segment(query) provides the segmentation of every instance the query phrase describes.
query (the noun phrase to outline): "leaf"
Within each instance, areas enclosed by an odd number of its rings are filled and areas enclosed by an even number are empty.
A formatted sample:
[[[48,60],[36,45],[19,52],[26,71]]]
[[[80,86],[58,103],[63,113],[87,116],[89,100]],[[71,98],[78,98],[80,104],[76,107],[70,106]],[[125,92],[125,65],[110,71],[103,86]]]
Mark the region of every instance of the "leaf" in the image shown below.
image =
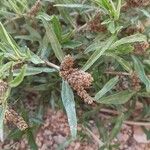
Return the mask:
[[[12,63],[11,61],[1,66],[0,67],[0,78],[3,76],[5,76],[5,72],[9,70],[13,63],[13,61]]]
[[[75,104],[73,92],[68,83],[66,83],[68,82],[63,80],[62,85],[62,89],[61,93],[62,101],[66,111],[67,115],[70,128],[72,137],[75,138],[76,138],[77,132],[77,120],[76,115]]]
[[[135,70],[138,75],[140,79],[146,86],[147,93],[148,92],[150,92],[150,80],[146,75],[144,70],[144,66],[142,64],[139,59],[134,56],[132,56],[132,58],[134,62],[134,66]]]
[[[92,51],[94,51],[98,49],[101,49],[105,44],[106,39],[106,35],[102,34],[104,35],[98,35],[90,45],[85,49],[84,53],[88,53]]]
[[[37,55],[30,51],[29,52],[31,55],[30,59],[29,59],[32,63],[37,65],[38,64],[44,64],[45,62]]]
[[[38,149],[37,145],[35,141],[35,137],[34,137],[31,129],[28,129],[27,132],[27,137],[29,146],[30,144],[30,149],[33,150],[38,150]]]
[[[8,0],[8,2],[10,6],[11,9],[17,14],[21,14],[20,8],[17,6],[16,2],[12,0]]]
[[[123,44],[131,43],[138,42],[146,41],[146,36],[145,36],[141,34],[136,34],[122,38],[114,43],[114,44],[111,45],[110,49],[114,49],[119,46]]]
[[[15,87],[19,85],[23,80],[26,72],[27,65],[24,65],[21,70],[18,76],[14,78],[14,80],[9,83],[11,84],[8,84],[12,87]]]
[[[118,0],[118,2],[116,12],[116,19],[118,20],[120,16],[120,12],[122,5],[122,0]]]
[[[113,105],[123,104],[130,100],[131,98],[136,92],[132,91],[125,90],[125,91],[118,92],[118,93],[110,95],[111,96],[104,97],[98,100],[95,100],[99,103],[106,104],[115,104]]]
[[[78,41],[77,41],[72,40],[68,41],[62,44],[64,45],[61,47],[65,48],[74,49],[82,45],[82,43]]]
[[[112,57],[117,61],[119,62],[119,63],[126,71],[131,72],[132,72],[132,68],[130,63],[122,58],[118,56],[113,53],[105,53],[104,55]]]
[[[95,99],[97,100],[104,96],[104,95],[114,87],[119,80],[118,77],[113,77],[115,78],[110,79],[99,92],[95,95]]]
[[[49,24],[43,16],[41,16],[42,21],[46,30],[46,33],[49,40],[51,44],[53,50],[55,54],[55,55],[60,62],[62,61],[64,56],[63,52],[61,48],[61,46],[58,40],[53,28],[52,29],[52,25],[50,21]]]
[[[112,130],[110,135],[109,136],[109,140],[111,143],[111,139],[112,141],[117,135],[120,130],[124,120],[124,116],[125,117],[123,113],[117,118],[118,119],[114,122],[116,122],[114,128]]]
[[[147,10],[143,9],[140,9],[141,12],[148,18],[150,18],[150,14]]]
[[[9,44],[14,51],[18,57],[19,59],[21,55],[22,54],[20,54],[18,45],[17,44],[7,32],[1,22],[0,23],[0,38],[3,42],[8,43],[9,43]]]
[[[75,23],[70,15],[70,13],[67,9],[59,7],[58,8],[58,9],[61,15],[64,19],[64,20],[68,25],[68,23],[71,24],[72,27],[75,28],[76,28]],[[55,0],[55,3],[64,4],[65,4],[69,5],[69,1],[66,2],[66,0]]]
[[[150,60],[144,60],[143,62],[148,65],[150,65]]]
[[[101,48],[103,49],[97,49],[88,60],[85,65],[84,65],[82,69],[85,71],[91,67],[97,60],[98,59],[99,59],[101,55],[103,55],[104,52],[108,49],[109,49],[109,48],[115,39],[115,36],[111,36],[106,42],[104,45],[105,46]]]
[[[0,140],[3,142],[4,141],[3,136],[3,131],[4,121],[6,108],[5,105],[3,108],[2,105],[0,105]]]
[[[81,4],[57,4],[53,6],[60,7],[73,8],[79,8],[82,9],[80,8],[87,9],[97,9],[97,8],[89,5]]]
[[[49,73],[57,71],[56,70],[52,68],[44,67],[36,67],[28,66],[26,70],[25,76],[38,75],[36,74],[45,73]],[[17,71],[16,69],[13,73],[13,76],[18,76],[19,72],[18,68]]]
[[[61,25],[59,19],[55,16],[54,15],[52,19],[51,22],[52,20],[52,25],[55,33],[60,42],[61,42],[62,38],[62,30]]]
[[[23,132],[18,129],[15,129],[11,131],[8,136],[9,139],[17,140],[21,139],[24,133],[25,132]]]

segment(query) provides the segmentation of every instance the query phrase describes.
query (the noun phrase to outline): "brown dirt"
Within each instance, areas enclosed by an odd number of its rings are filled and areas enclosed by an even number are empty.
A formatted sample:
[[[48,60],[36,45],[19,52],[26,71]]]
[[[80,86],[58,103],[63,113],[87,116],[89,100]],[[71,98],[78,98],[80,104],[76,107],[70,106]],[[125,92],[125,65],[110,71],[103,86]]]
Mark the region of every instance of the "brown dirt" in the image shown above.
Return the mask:
[[[56,150],[68,140],[70,133],[66,115],[61,111],[54,111],[48,108],[47,112],[44,117],[44,123],[39,130],[36,136],[36,141],[39,150]],[[144,134],[139,128],[125,125],[123,125],[121,130],[116,139],[114,139],[113,143],[117,143],[121,144],[119,150],[149,150],[150,146],[149,141],[146,140],[144,136],[144,139],[142,139]],[[79,139],[75,141],[70,143],[65,149],[66,150],[98,150],[98,142],[94,139],[92,135],[89,138],[88,135],[85,139],[81,140],[79,140]],[[0,143],[0,150],[30,150],[30,149],[25,138],[24,138],[19,141],[7,140],[3,143]],[[99,138],[96,127],[92,126],[90,130],[91,130],[94,135],[98,138]],[[78,131],[84,130],[80,127],[78,127]],[[85,133],[87,132],[85,129]]]

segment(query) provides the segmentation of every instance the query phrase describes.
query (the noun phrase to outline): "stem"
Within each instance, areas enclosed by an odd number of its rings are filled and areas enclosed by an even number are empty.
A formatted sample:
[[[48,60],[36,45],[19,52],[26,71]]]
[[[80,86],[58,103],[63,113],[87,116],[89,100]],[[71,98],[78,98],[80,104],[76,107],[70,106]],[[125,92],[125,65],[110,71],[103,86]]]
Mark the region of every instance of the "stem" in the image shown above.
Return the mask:
[[[99,147],[102,147],[104,144],[93,132],[86,127],[82,126],[88,133],[88,134],[92,136],[95,141],[99,144]]]
[[[107,74],[118,75],[130,76],[132,74],[130,74],[126,72],[121,72],[109,71],[104,72]]]
[[[124,121],[124,123],[128,125],[141,126],[150,126],[150,122],[140,122],[128,121]]]
[[[60,69],[60,67],[48,61],[44,60],[45,64],[53,68],[54,68],[59,71]]]
[[[141,122],[137,121],[139,122],[134,121],[126,120],[128,121],[123,121],[124,124],[135,126],[150,126],[150,122]],[[113,110],[105,109],[105,108],[100,110],[101,114],[101,116],[107,119],[111,116],[107,114],[103,114],[103,113],[107,113],[105,112],[110,113],[113,115],[117,115],[120,113],[114,110]]]

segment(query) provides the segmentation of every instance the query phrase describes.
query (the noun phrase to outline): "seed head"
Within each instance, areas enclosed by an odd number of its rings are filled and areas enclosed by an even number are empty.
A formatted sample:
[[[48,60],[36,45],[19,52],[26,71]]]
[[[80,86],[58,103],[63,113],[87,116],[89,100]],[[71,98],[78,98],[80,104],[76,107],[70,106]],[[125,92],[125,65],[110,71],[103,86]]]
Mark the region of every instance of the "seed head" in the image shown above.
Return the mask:
[[[39,11],[41,7],[41,0],[37,0],[35,3],[28,12],[27,14],[29,17],[33,17],[36,16]]]
[[[136,90],[134,91],[139,91],[141,89],[140,80],[137,74],[135,73],[133,73],[131,77],[131,85],[132,89]]]
[[[145,54],[146,51],[149,47],[149,43],[147,42],[142,42],[134,44],[134,54],[141,55]]]
[[[21,116],[19,116],[19,114],[15,111],[12,109],[8,109],[5,113],[5,117],[6,121],[7,121],[14,124],[15,125],[22,131],[28,128],[28,125],[27,124]]]
[[[60,70],[67,71],[72,68],[74,64],[74,60],[72,56],[71,55],[67,55],[67,57],[66,55],[60,66]]]
[[[101,14],[97,14],[92,20],[88,22],[88,30],[92,31],[93,32],[105,32],[106,30],[106,26],[101,24],[102,23],[100,15]]]
[[[8,87],[8,84],[2,80],[0,80],[0,98],[3,96],[6,91]]]
[[[148,0],[126,0],[128,6],[131,7],[139,7],[146,6],[150,4],[150,1]]]
[[[88,89],[91,84],[93,80],[92,75],[86,72],[84,72],[84,71],[77,68],[73,68],[74,61],[72,57],[69,55],[67,55],[62,62],[60,66],[60,75],[64,80],[68,81],[68,82],[70,85],[77,93],[82,99],[89,104],[90,104],[94,101],[92,97],[87,93],[85,89],[86,89],[87,87]]]

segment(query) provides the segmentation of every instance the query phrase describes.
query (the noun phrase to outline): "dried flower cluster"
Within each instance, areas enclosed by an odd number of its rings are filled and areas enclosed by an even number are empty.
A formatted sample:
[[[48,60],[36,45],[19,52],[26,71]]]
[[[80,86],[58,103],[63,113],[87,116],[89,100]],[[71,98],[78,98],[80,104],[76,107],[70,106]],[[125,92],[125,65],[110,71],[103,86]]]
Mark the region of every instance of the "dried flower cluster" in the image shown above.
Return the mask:
[[[146,51],[149,47],[149,43],[147,42],[142,42],[134,44],[134,54],[141,55],[145,54]]]
[[[150,1],[148,0],[126,0],[128,8],[129,7],[139,7],[146,6],[150,4]]]
[[[131,86],[133,90],[138,91],[141,89],[140,80],[136,73],[133,73],[131,76]]]
[[[36,16],[36,15],[39,11],[41,7],[41,0],[37,0],[35,3],[28,12],[27,14],[29,17],[33,17]]]
[[[2,97],[3,98],[4,93],[5,93],[8,87],[7,83],[2,80],[0,80],[0,101]]]
[[[121,75],[119,75],[119,82],[116,86],[116,89],[120,91],[123,90],[129,89],[129,85],[130,87],[129,82],[127,76]]]
[[[68,55],[67,55],[62,62],[60,68],[60,75],[64,80],[68,81],[68,82],[70,85],[77,93],[82,99],[89,104],[91,104],[94,100],[87,92],[85,89],[87,89],[91,84],[93,80],[92,75],[88,73],[78,69],[79,68],[73,68],[74,61],[72,56]]]
[[[137,24],[139,25],[134,26],[130,26],[122,29],[121,34],[123,35],[127,35],[128,36],[132,35],[136,33],[143,33],[145,30],[145,28],[143,24],[141,23]]]
[[[88,22],[88,30],[92,31],[93,32],[105,32],[107,30],[105,25],[102,25],[101,22],[102,22],[101,19],[100,14],[97,14],[92,20]]]
[[[28,125],[27,124],[21,116],[19,116],[19,114],[15,111],[12,109],[7,109],[5,113],[5,117],[6,121],[7,121],[14,124],[15,125],[22,131],[28,128]]]

